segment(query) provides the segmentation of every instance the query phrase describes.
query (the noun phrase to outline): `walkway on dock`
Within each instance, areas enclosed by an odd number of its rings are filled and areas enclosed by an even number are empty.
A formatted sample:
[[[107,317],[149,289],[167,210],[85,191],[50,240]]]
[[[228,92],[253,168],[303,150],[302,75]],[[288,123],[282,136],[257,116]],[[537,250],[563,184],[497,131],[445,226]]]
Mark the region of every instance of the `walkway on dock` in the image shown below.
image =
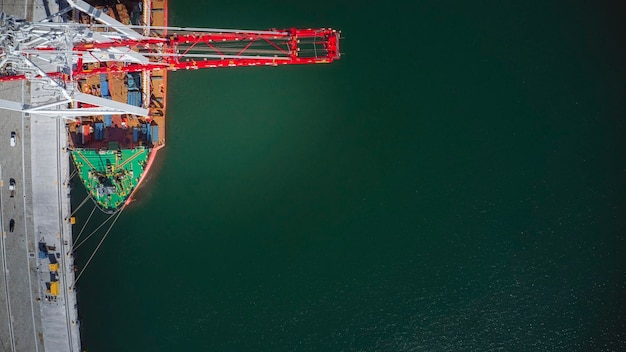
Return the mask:
[[[70,290],[74,280],[73,259],[67,252],[71,244],[71,226],[67,220],[70,214],[69,181],[69,157],[65,147],[68,141],[63,120],[31,116],[0,110],[0,225],[2,229],[0,240],[0,345],[0,351],[38,352],[53,351],[81,351],[75,291]],[[53,0],[49,2],[25,0],[9,3],[3,2],[0,11],[30,20],[38,20],[46,17],[46,11],[56,11],[58,6]],[[0,98],[28,103],[47,101],[46,91],[37,85],[24,82],[2,83],[0,90]],[[15,195],[11,197],[8,187],[10,177],[16,180]],[[45,242],[49,256],[40,256],[39,242]],[[9,139],[11,131],[16,132],[16,146],[10,146]],[[57,282],[58,290],[56,296],[50,293],[51,282]],[[15,224],[14,232],[8,231],[11,218]],[[58,262],[58,267],[49,265],[52,260]]]

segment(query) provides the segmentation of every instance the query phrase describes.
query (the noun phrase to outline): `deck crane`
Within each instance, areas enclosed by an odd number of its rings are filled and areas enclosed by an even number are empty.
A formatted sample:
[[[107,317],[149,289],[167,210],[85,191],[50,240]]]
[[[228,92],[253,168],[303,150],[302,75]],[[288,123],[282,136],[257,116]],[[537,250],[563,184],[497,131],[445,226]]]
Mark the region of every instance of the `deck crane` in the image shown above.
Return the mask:
[[[291,64],[307,64],[330,63],[340,58],[339,44],[340,32],[331,28],[309,29],[274,29],[263,31],[224,29],[143,26],[125,25],[81,0],[66,0],[70,6],[39,22],[30,22],[0,13],[0,82],[23,80],[45,83],[46,89],[57,92],[49,103],[31,106],[0,99],[0,108],[44,115],[69,118],[107,114],[126,113],[147,116],[147,109],[105,99],[80,92],[76,82],[92,75],[115,72],[170,71],[208,68],[254,66],[275,66]],[[65,20],[71,11],[74,17],[89,16],[93,23],[82,23]],[[79,109],[77,101],[88,107]]]

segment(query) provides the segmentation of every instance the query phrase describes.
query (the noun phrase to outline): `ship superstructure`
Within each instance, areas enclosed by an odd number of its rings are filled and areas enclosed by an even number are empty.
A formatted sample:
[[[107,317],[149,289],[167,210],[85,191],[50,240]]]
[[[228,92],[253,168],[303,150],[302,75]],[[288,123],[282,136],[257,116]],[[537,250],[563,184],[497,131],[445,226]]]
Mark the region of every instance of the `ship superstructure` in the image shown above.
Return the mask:
[[[167,27],[167,5],[162,1],[139,1],[127,0],[112,7],[92,5],[80,0],[66,0],[69,6],[43,20],[34,23],[0,13],[0,81],[26,80],[44,83],[50,97],[48,102],[36,105],[0,100],[0,108],[66,119],[70,142],[69,148],[80,179],[99,208],[108,213],[114,213],[126,204],[145,176],[157,150],[165,144],[165,112],[168,71],[207,68],[329,63],[339,59],[339,32],[332,29],[273,29],[261,31],[226,29]]]

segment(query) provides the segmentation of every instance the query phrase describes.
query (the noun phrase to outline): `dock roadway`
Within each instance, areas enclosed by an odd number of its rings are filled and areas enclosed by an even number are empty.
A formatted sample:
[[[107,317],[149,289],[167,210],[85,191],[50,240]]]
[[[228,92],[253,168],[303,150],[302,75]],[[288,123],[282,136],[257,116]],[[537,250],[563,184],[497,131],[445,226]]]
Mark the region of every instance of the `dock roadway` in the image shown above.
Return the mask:
[[[0,110],[0,223],[2,234],[0,238],[0,352],[11,351],[43,352],[48,351],[80,351],[79,326],[75,291],[71,289],[74,280],[73,259],[70,252],[71,238],[70,212],[68,180],[69,174],[69,156],[66,151],[67,139],[64,121]],[[47,102],[50,98],[40,86],[22,82],[11,82],[0,84],[0,98],[28,103]],[[46,17],[44,2],[20,1],[3,1],[1,11],[30,20],[38,20]],[[38,242],[45,242],[60,266],[57,271],[59,290],[57,297],[51,297],[47,285],[51,280],[50,259],[39,255]],[[8,188],[10,178],[16,180],[16,192],[12,198]],[[16,131],[16,146],[10,146],[11,131]],[[54,13],[57,9],[57,4],[53,1],[46,5]],[[12,233],[8,227],[12,218],[15,225]]]

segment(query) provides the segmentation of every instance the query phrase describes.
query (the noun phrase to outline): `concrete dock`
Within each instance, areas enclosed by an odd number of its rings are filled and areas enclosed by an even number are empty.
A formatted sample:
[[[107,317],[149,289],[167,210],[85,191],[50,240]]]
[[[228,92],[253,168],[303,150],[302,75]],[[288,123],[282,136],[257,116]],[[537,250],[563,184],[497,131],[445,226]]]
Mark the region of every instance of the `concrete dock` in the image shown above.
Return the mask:
[[[70,221],[69,156],[66,150],[67,138],[65,122],[61,120],[0,110],[0,225],[2,229],[0,240],[0,351],[81,351],[76,295],[73,289],[75,274],[71,251],[72,237]],[[0,98],[27,103],[47,102],[50,98],[42,87],[26,82],[11,82],[0,84]],[[46,3],[42,1],[18,0],[3,3],[0,11],[32,21],[37,21],[46,17],[46,11],[55,12],[58,5],[53,1]],[[12,178],[15,183],[15,193],[11,194],[9,184]],[[15,146],[10,143],[11,132],[15,132]],[[53,294],[58,284],[58,293]]]

